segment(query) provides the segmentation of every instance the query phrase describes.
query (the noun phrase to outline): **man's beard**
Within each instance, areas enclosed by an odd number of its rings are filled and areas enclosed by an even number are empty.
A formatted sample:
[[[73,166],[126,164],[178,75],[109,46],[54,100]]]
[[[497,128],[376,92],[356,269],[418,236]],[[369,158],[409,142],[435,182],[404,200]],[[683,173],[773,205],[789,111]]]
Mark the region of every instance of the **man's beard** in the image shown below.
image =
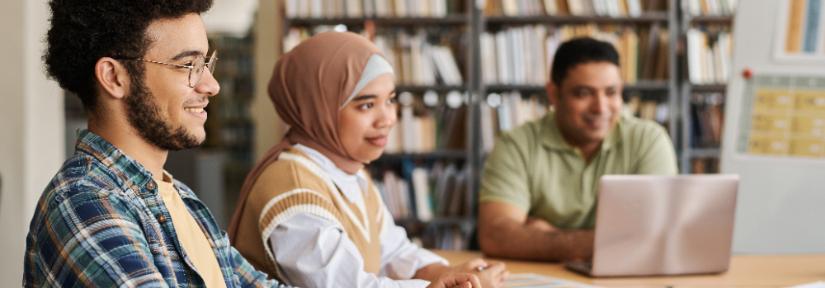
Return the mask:
[[[160,113],[160,109],[154,101],[154,97],[140,77],[132,77],[132,89],[125,99],[127,106],[127,117],[129,122],[137,131],[139,135],[147,141],[160,148],[173,151],[194,148],[200,145],[202,141],[190,134],[181,126],[175,127],[171,127],[169,123],[165,122]]]

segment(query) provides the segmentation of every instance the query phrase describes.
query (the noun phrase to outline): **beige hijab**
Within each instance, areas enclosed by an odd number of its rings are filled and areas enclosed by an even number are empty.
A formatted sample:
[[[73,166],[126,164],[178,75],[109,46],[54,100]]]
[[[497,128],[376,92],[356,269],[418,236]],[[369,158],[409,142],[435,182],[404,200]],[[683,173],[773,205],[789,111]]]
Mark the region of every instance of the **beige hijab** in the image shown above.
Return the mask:
[[[321,152],[346,172],[353,173],[361,169],[364,164],[354,160],[344,148],[339,135],[337,124],[339,111],[344,106],[363,83],[362,78],[365,68],[373,55],[382,56],[380,50],[367,39],[357,34],[346,32],[325,32],[310,38],[303,42],[281,57],[276,64],[268,88],[268,92],[278,114],[290,127],[283,140],[269,150],[263,158],[248,175],[242,187],[233,217],[229,226],[229,235],[234,243],[240,219],[250,191],[264,169],[277,160],[280,153],[295,144],[301,144]]]

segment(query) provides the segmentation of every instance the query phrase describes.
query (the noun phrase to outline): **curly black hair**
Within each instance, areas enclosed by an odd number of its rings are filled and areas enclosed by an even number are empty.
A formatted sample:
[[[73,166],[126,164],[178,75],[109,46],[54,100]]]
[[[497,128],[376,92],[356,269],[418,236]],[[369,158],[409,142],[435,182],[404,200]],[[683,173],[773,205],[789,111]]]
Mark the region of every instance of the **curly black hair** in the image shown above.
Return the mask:
[[[619,55],[616,49],[611,43],[587,37],[580,37],[571,39],[561,44],[557,50],[554,57],[551,69],[551,81],[555,84],[560,86],[570,69],[580,64],[595,62],[608,62],[620,67],[619,60]]]
[[[43,57],[49,75],[57,81],[61,87],[78,95],[87,111],[94,111],[96,104],[94,66],[101,57],[139,58],[143,56],[151,43],[145,32],[152,21],[163,19],[175,19],[191,13],[202,13],[210,9],[213,0],[108,0],[100,1],[78,0],[51,0],[49,4],[51,9],[51,26],[47,35],[47,49]],[[126,61],[124,65],[132,78],[143,78],[143,64],[138,61]]]

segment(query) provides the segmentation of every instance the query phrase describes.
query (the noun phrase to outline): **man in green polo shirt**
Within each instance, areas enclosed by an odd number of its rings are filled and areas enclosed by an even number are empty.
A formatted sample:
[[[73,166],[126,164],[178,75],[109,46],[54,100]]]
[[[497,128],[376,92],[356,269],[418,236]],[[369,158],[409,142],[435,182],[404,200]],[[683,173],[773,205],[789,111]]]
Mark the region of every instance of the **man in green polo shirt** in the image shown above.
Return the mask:
[[[674,148],[666,131],[655,122],[640,119],[622,113],[622,85],[618,53],[610,43],[587,38],[576,38],[560,45],[554,57],[551,76],[546,88],[553,109],[543,118],[524,125],[500,136],[487,160],[481,180],[479,216],[479,240],[482,251],[489,256],[533,260],[555,261],[590,258],[592,254],[598,183],[603,174],[653,174],[672,175],[677,173]]]

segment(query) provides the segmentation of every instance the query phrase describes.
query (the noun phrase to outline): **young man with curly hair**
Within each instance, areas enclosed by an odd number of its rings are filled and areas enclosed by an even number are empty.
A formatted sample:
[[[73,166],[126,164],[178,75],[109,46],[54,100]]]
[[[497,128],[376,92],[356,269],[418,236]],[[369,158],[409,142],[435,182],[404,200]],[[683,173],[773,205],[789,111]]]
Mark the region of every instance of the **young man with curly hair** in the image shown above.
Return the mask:
[[[97,1],[75,0],[51,0],[51,27],[47,36],[48,47],[44,59],[49,74],[65,89],[78,95],[83,103],[88,116],[88,129],[80,132],[75,151],[45,189],[39,201],[27,235],[23,286],[28,287],[264,287],[280,286],[264,273],[257,271],[234,248],[207,208],[190,189],[163,169],[169,151],[196,147],[205,140],[206,107],[221,88],[212,73],[217,60],[215,51],[210,52],[206,32],[200,14],[211,8],[212,0],[117,0]],[[431,287],[478,286],[478,280],[474,275],[454,273],[438,279]]]
[[[88,129],[80,132],[75,151],[46,187],[37,205],[27,238],[23,284],[27,287],[55,286],[88,287],[127,287],[142,286],[163,287],[206,286],[211,287],[278,286],[263,273],[257,271],[233,248],[207,208],[186,185],[177,181],[163,169],[169,150],[193,149],[205,140],[204,125],[209,98],[218,94],[220,87],[211,72],[216,62],[215,52],[210,53],[205,29],[200,14],[211,8],[212,0],[162,1],[139,0],[113,1],[52,0],[50,4],[52,15],[44,59],[48,73],[65,89],[79,95],[88,116]]]

